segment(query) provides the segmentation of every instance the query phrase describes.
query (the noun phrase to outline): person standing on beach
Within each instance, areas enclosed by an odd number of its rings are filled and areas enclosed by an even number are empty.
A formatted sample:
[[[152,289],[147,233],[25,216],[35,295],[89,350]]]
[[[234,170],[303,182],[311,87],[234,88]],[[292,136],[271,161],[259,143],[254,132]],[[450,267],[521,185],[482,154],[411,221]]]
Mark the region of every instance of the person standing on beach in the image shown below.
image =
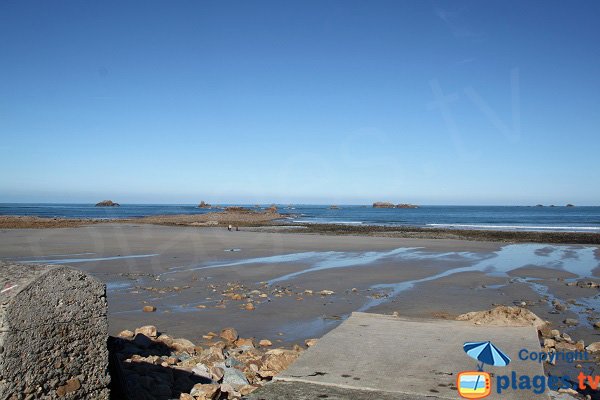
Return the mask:
[[[230,223],[228,226],[228,231],[232,231],[232,226]]]

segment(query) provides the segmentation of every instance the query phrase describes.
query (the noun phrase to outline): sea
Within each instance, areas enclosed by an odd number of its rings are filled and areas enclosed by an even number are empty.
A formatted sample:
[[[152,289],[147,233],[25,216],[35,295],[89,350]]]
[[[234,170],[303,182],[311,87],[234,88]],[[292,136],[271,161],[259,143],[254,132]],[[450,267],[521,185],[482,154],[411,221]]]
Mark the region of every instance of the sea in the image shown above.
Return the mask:
[[[341,205],[336,209],[331,209],[329,205],[286,205],[277,205],[280,213],[284,215],[282,222],[290,224],[310,223],[333,224],[429,227],[434,228],[503,230],[514,231],[551,231],[600,232],[600,207],[596,206],[555,207],[517,206],[458,206],[426,205],[411,209],[382,209],[364,205]],[[119,207],[97,207],[93,204],[44,204],[0,203],[0,215],[73,218],[116,219],[131,218],[158,215],[197,214],[218,211],[220,209],[200,209],[194,204],[123,204]],[[235,204],[259,210],[265,209],[271,205]],[[222,208],[234,204],[223,204]]]

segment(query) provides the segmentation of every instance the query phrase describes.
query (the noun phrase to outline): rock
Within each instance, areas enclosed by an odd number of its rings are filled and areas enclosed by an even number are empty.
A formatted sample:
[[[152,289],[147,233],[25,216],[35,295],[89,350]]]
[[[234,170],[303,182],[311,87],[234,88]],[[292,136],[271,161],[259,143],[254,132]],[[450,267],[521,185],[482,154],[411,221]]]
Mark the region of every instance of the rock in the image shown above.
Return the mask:
[[[195,367],[193,368],[192,369],[192,373],[193,373],[198,376],[205,378],[209,380],[212,380],[212,373],[209,368],[205,365],[201,363],[197,363]]]
[[[166,362],[167,362],[168,365],[174,365],[178,363],[176,362],[180,361],[175,357],[171,357],[173,356],[169,357],[168,357]]]
[[[173,339],[173,341],[171,347],[174,349],[179,352],[186,352],[192,355],[195,351],[195,345],[190,341],[186,339],[182,338],[176,338],[178,339]]]
[[[557,300],[553,300],[552,303],[554,307],[557,311],[564,311],[568,308],[563,304],[561,303]]]
[[[211,346],[211,347],[206,350],[207,351],[202,352],[201,357],[200,356],[201,361],[209,365],[210,365],[216,362],[224,360],[225,358],[222,348],[221,348],[217,346]]]
[[[257,386],[249,385],[245,385],[237,389],[239,390],[239,391],[242,396],[246,396],[248,395],[257,389],[259,388]]]
[[[571,343],[573,343],[573,341],[569,334],[562,332],[564,333],[560,334],[560,338],[564,341]]]
[[[156,338],[157,336],[157,329],[155,326],[151,325],[148,325],[135,329],[135,334],[142,334],[150,338]]]
[[[371,206],[374,208],[395,208],[395,206],[393,203],[385,202],[376,202]]]
[[[600,329],[600,321],[596,322],[593,324],[593,325],[595,329]]]
[[[558,351],[577,351],[577,346],[574,344],[569,343],[565,342],[556,342],[555,345],[555,349]]]
[[[220,387],[220,391],[223,393],[227,393],[227,398],[238,398],[242,395],[234,389],[230,384],[221,384]]]
[[[233,386],[244,385],[248,385],[249,383],[245,376],[242,372],[235,368],[231,367],[224,368],[224,373],[222,383],[225,384],[229,384]]]
[[[566,207],[576,207],[574,205],[569,203],[569,204],[566,205]]]
[[[272,342],[270,340],[266,339],[263,339],[259,341],[259,345],[263,347],[267,347],[272,346]]]
[[[143,308],[143,312],[154,312],[156,311],[156,307],[154,306],[144,306]]]
[[[418,206],[417,205],[404,203],[405,204],[399,204],[395,206],[395,208],[412,209],[418,208]]]
[[[319,293],[320,295],[325,296],[331,295],[335,294],[335,292],[330,290],[321,290]]]
[[[559,388],[558,391],[558,393],[562,393],[567,394],[573,396],[578,396],[579,394],[580,393],[571,388]]]
[[[564,320],[563,323],[569,326],[575,326],[579,324],[579,321],[575,319],[569,318],[568,318]]]
[[[277,206],[273,204],[274,205],[272,205],[268,208],[266,210],[267,213],[277,213],[278,211]]]
[[[277,349],[267,351],[262,359],[262,364],[259,371],[259,375],[262,377],[272,377],[284,370],[298,357],[299,353],[291,350]]]
[[[229,357],[225,360],[224,367],[239,367],[243,366],[243,363],[239,361],[236,357],[229,355]]]
[[[133,340],[133,343],[137,346],[143,349],[146,349],[150,347],[153,343],[153,342],[150,338],[143,334],[139,333],[138,332]]]
[[[179,399],[182,400],[195,400],[195,399],[192,395],[185,393],[181,393]]]
[[[104,200],[94,205],[97,207],[116,207],[120,206],[119,204],[114,202],[110,200]]]
[[[590,352],[599,352],[600,350],[600,342],[592,342],[594,343],[590,343],[585,349]]]
[[[211,205],[207,203],[206,203],[203,201],[202,200],[198,206],[198,208],[209,209],[211,208]]]
[[[305,345],[308,347],[311,347],[315,345],[317,343],[318,339],[314,338],[310,339],[306,339],[305,341]]]
[[[557,342],[553,339],[544,339],[544,347],[549,348],[555,347],[556,343]]]
[[[120,337],[130,339],[134,337],[135,336],[134,332],[133,332],[129,330],[123,330],[117,335]]]
[[[221,331],[220,336],[220,337],[229,342],[235,342],[239,337],[238,332],[233,328],[226,328]]]
[[[80,381],[76,378],[72,378],[67,381],[64,385],[60,386],[56,389],[56,394],[60,397],[64,396],[70,393],[72,393],[78,390],[81,386]]]
[[[244,309],[250,311],[254,310],[255,308],[254,304],[252,303],[248,303],[244,305]]]
[[[246,346],[254,348],[255,347],[253,338],[239,338],[233,343],[238,347]]]
[[[189,394],[196,398],[196,400],[211,400],[216,398],[219,390],[219,385],[213,384],[195,384]]]
[[[162,343],[169,347],[171,347],[173,344],[173,338],[165,334],[162,334],[155,340]]]
[[[210,370],[210,371],[212,375],[212,379],[217,382],[221,381],[224,375],[224,369],[220,367],[212,367]]]
[[[600,288],[600,284],[596,282],[590,281],[577,281],[576,285],[579,287],[584,288]]]

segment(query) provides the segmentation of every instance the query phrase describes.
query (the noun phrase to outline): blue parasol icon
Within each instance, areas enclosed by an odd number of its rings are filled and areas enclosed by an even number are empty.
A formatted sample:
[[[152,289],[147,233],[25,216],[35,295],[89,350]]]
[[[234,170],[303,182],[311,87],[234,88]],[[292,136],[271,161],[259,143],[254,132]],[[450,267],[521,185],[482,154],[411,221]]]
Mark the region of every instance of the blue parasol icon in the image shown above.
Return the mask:
[[[477,368],[482,371],[483,365],[486,364],[494,366],[507,366],[510,362],[512,360],[488,340],[483,342],[466,342],[463,346],[464,351],[471,357],[482,363]]]

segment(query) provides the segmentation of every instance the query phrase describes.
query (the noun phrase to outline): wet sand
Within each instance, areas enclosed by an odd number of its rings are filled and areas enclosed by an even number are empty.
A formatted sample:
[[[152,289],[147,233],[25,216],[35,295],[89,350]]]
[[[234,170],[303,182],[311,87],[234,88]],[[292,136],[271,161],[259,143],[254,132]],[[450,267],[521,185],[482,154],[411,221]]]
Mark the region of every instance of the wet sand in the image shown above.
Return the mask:
[[[20,229],[0,230],[0,258],[23,262],[64,263],[93,274],[108,284],[110,334],[150,323],[173,335],[199,341],[203,334],[233,325],[245,337],[267,338],[284,343],[301,343],[305,338],[320,337],[355,310],[383,313],[397,312],[401,315],[452,318],[461,313],[524,302],[533,311],[576,338],[587,342],[600,340],[590,324],[600,319],[598,290],[566,285],[570,281],[596,275],[600,260],[597,246],[579,245],[513,244],[443,239],[428,239],[245,231],[233,232],[220,228],[179,227],[113,223],[61,229]],[[555,297],[570,308],[554,315],[551,301]],[[560,321],[572,317],[581,319],[579,327],[566,329]],[[248,298],[238,301],[224,295],[225,291]],[[141,312],[145,304],[157,307],[154,313]],[[255,306],[251,312],[242,307],[250,302]],[[319,295],[321,290],[331,290],[335,294]],[[567,299],[573,299],[576,304],[567,304]]]

